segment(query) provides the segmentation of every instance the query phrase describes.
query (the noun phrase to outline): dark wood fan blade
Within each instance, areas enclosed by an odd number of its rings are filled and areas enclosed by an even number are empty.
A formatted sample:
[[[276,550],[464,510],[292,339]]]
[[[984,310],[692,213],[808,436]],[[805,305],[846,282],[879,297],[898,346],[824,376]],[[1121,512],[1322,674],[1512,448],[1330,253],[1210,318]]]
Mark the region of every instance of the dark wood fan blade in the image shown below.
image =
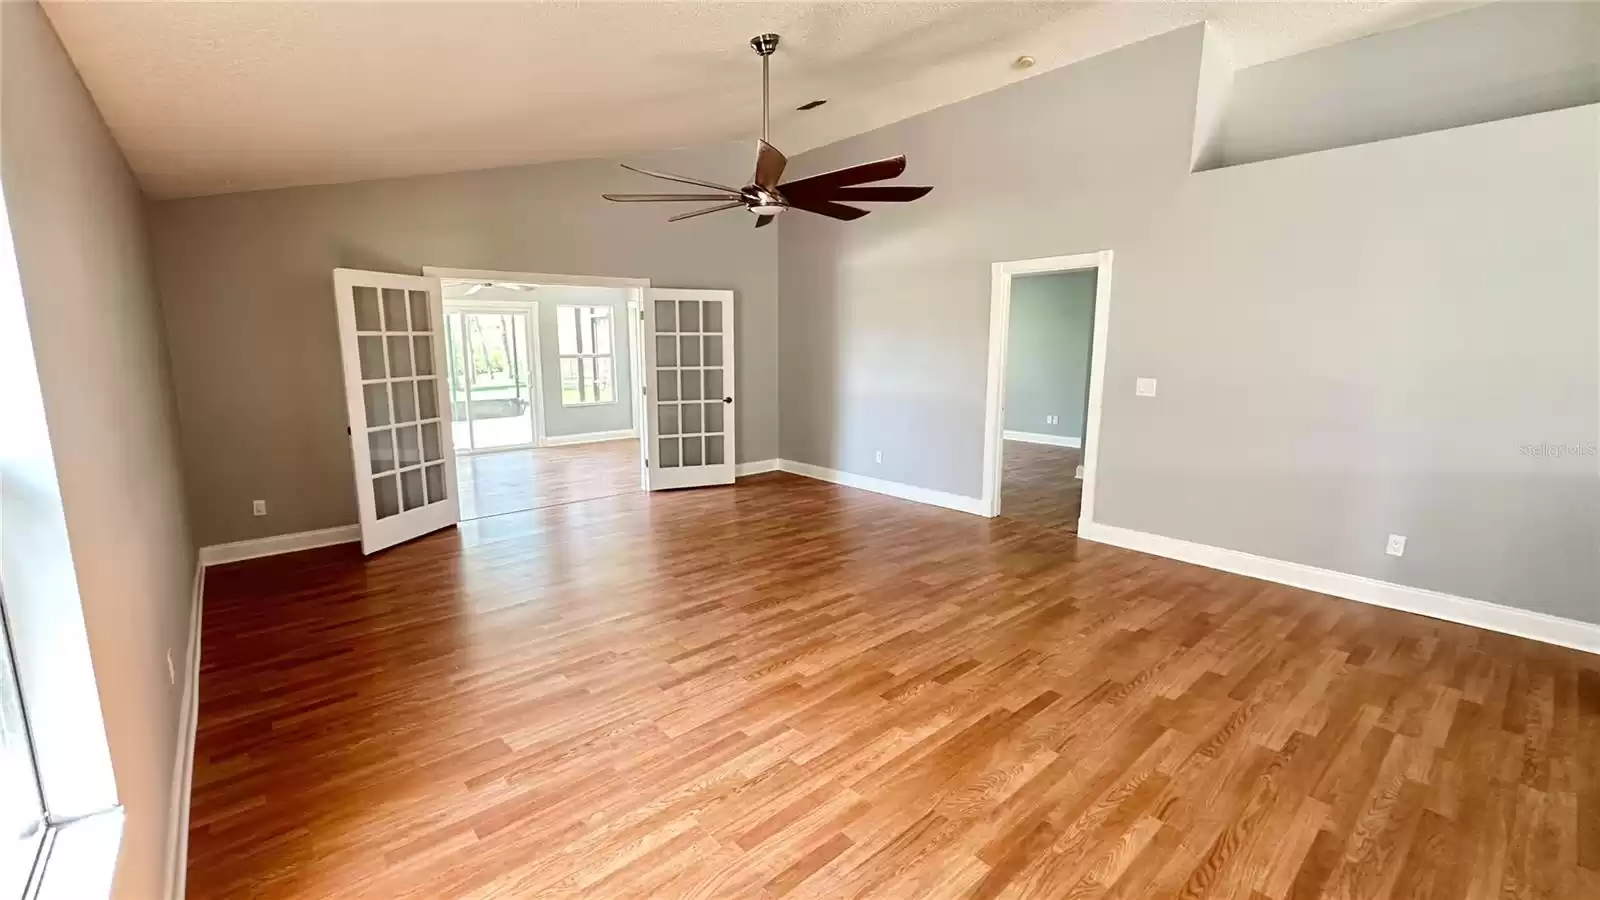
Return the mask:
[[[673,222],[730,209],[739,208],[744,206],[743,201],[735,201],[669,217],[668,221]]]
[[[833,202],[829,200],[813,198],[789,199],[789,205],[794,208],[840,220],[849,221],[868,215],[869,211]]]
[[[787,163],[786,156],[764,140],[758,140],[758,154],[753,181],[756,185],[770,191],[776,190]]]
[[[736,199],[736,195],[728,194],[602,194],[603,198],[615,202],[670,202],[731,200]]]
[[[715,190],[734,195],[740,194],[740,189],[689,177],[643,169],[623,163],[622,168],[652,177]]]
[[[760,228],[770,224],[775,219],[775,215],[758,215],[755,227]]]
[[[893,178],[903,174],[906,166],[906,159],[903,155],[840,169],[781,185],[778,190],[786,197],[791,198],[798,195],[822,195],[831,193],[834,189]]]
[[[895,185],[885,186],[847,187],[825,194],[827,199],[841,201],[899,202],[908,202],[916,200],[928,194],[932,190],[932,186],[916,186]]]

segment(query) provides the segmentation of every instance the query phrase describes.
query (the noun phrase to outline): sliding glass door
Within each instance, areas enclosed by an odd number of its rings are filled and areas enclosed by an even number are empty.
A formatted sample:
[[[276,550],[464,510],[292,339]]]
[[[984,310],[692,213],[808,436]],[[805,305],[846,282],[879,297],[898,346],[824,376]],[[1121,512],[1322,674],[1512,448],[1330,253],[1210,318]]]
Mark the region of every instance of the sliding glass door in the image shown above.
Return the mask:
[[[454,444],[458,453],[532,446],[537,442],[535,399],[536,370],[531,348],[536,337],[536,326],[529,311],[447,307],[445,321],[450,370]]]

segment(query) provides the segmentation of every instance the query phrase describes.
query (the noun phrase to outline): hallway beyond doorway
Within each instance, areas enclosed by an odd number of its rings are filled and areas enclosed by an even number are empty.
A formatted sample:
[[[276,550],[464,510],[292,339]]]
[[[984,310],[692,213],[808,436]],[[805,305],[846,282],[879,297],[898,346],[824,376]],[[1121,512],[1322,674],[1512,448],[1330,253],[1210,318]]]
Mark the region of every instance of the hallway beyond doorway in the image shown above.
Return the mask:
[[[1076,475],[1084,457],[1080,449],[1006,439],[1004,449],[1001,516],[1072,533],[1077,533],[1082,495],[1082,480]]]

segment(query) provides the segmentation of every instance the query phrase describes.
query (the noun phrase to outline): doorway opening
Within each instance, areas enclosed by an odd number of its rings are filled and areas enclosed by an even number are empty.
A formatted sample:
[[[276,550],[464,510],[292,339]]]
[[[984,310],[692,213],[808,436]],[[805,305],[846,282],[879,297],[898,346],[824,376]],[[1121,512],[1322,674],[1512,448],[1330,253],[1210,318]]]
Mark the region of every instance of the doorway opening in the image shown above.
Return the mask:
[[[452,431],[463,520],[617,496],[644,489],[640,427],[639,309],[647,281],[428,268],[441,281]]]
[[[983,500],[988,516],[1001,516],[1077,534],[1081,522],[1092,522],[1094,475],[1096,471],[1106,336],[1109,319],[1111,251],[1090,254],[996,263],[992,268],[991,321]]]

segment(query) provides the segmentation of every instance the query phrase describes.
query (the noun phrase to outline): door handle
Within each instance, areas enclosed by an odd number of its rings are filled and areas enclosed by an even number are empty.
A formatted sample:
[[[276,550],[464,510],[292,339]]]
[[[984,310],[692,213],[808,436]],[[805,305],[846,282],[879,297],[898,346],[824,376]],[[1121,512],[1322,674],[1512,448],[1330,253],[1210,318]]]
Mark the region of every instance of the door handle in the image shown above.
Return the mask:
[[[733,402],[733,398],[730,396],[722,398],[725,404],[730,404]]]

